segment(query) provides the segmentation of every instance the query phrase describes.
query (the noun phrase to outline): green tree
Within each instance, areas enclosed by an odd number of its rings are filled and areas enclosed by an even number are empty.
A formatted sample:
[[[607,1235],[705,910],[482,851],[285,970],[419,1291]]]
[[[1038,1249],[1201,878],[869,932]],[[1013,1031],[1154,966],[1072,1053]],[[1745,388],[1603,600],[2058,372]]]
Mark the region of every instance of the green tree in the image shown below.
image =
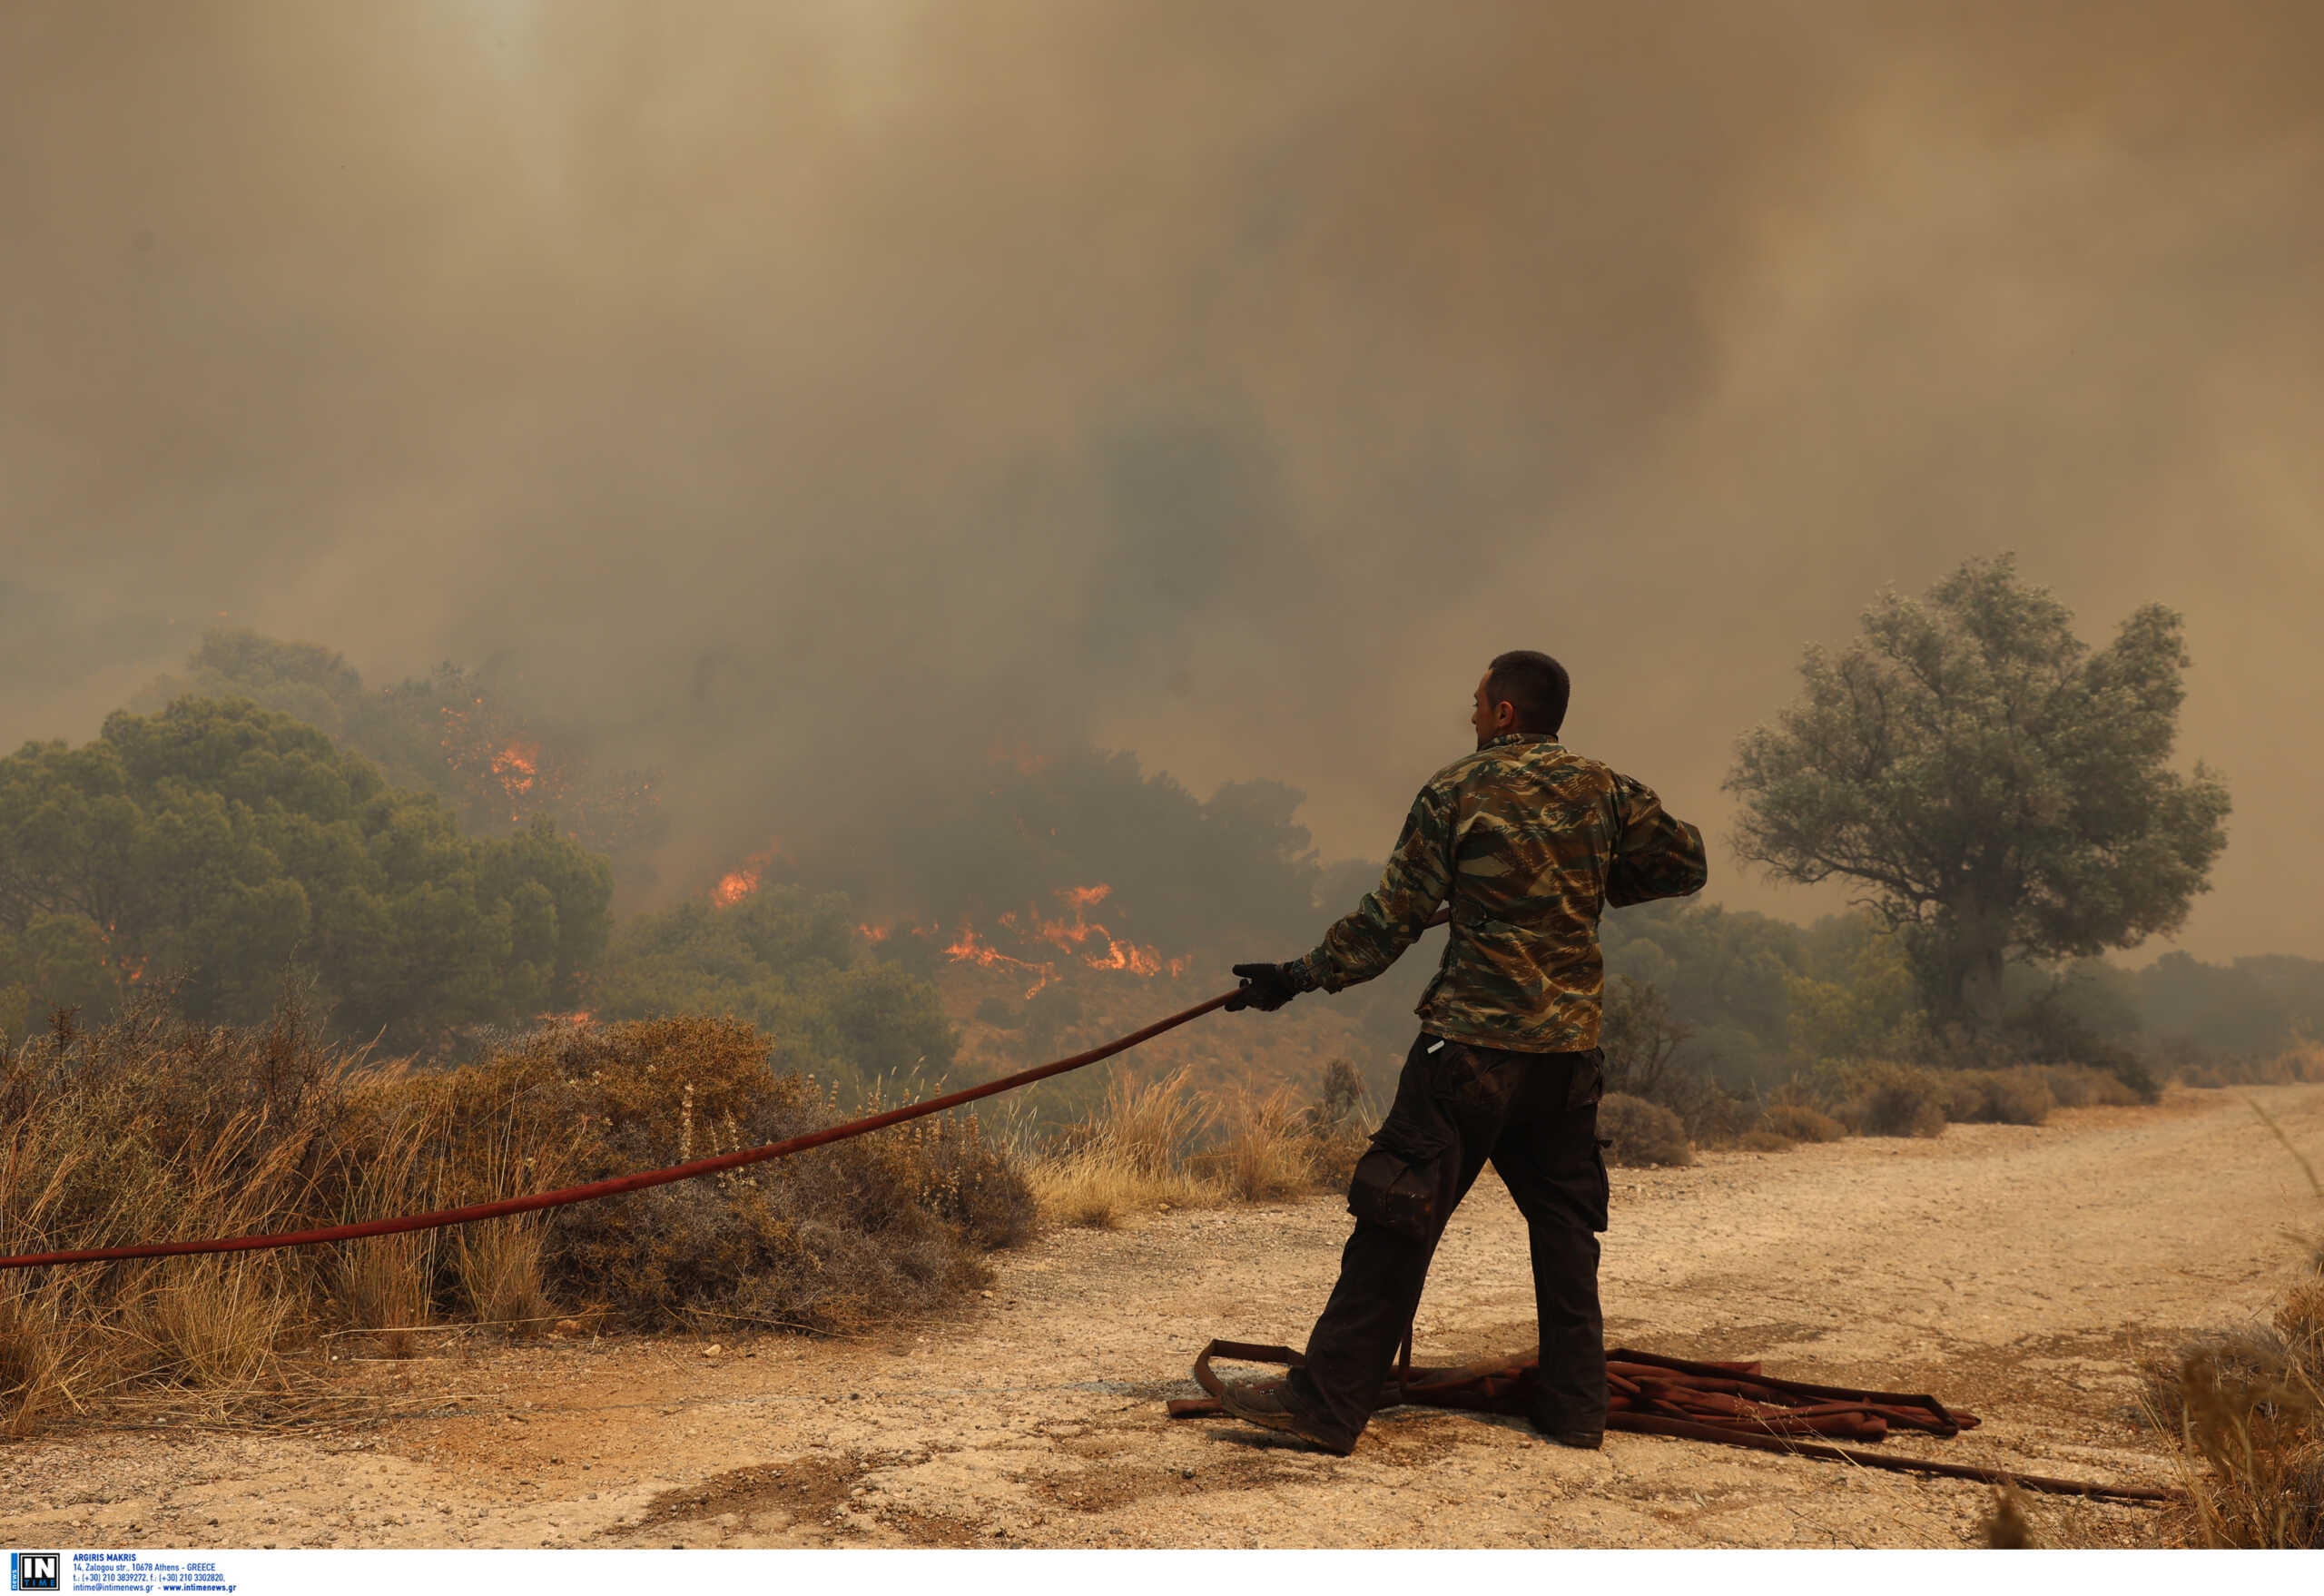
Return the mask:
[[[427,678],[411,678],[382,689],[369,688],[342,655],[319,644],[277,640],[242,629],[207,630],[179,675],[162,676],[132,698],[131,710],[147,714],[184,697],[247,699],[324,731],[336,744],[371,762],[391,786],[435,793],[467,833],[486,836],[523,830],[547,815],[591,851],[607,853],[642,886],[650,873],[645,857],[663,837],[664,824],[649,772],[600,769],[582,754],[575,733],[539,726],[503,700],[478,674],[447,662]]]
[[[1775,722],[1743,734],[1726,787],[1744,801],[1733,845],[1779,880],[1812,883],[1839,877],[1865,889],[1865,902],[1902,931],[1932,1013],[1989,1035],[2003,1022],[2002,970],[2009,957],[2083,957],[2179,928],[2224,842],[2229,798],[2221,778],[2198,763],[2191,776],[2170,769],[2187,658],[2179,616],[2157,604],[2135,611],[2107,646],[2093,651],[2073,635],[2071,614],[2049,591],[2023,583],[2007,555],[1965,564],[1917,601],[1886,592],[1864,616],[1862,637],[1837,654],[1811,645],[1803,663],[1804,695]]]
[[[342,1030],[401,1047],[425,1046],[458,1023],[507,1020],[572,1003],[607,938],[608,867],[540,821],[525,832],[487,841],[466,837],[432,796],[389,788],[369,763],[339,750],[322,732],[248,702],[182,699],[153,716],[115,714],[91,744],[31,744],[0,764],[0,989],[22,987],[28,1010],[56,1002],[110,1010],[141,982],[172,980],[191,1018],[245,1022],[262,1020],[289,965],[311,969]]]
[[[813,894],[793,885],[767,886],[730,905],[694,902],[625,922],[593,991],[593,1012],[604,1020],[651,1019],[684,1013],[746,1020],[769,1037],[779,1069],[812,1071],[858,1095],[875,1081],[940,1077],[954,1063],[958,1039],[933,985],[893,963],[860,957],[851,900],[840,893]]]

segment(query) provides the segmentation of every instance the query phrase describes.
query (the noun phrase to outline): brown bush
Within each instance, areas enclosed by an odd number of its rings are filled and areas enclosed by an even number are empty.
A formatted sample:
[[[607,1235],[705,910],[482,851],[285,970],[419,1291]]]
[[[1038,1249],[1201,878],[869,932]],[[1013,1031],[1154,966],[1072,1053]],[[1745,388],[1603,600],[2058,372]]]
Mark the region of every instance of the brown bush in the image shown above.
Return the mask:
[[[2145,1099],[2115,1072],[2080,1064],[2034,1066],[2058,1107],[2070,1108],[2092,1106],[2134,1106]]]
[[[1619,1093],[1607,1095],[1599,1107],[1598,1126],[1600,1136],[1612,1141],[1605,1155],[1610,1164],[1623,1167],[1674,1167],[1690,1165],[1694,1158],[1681,1121],[1672,1111],[1640,1098]]]
[[[739,1172],[527,1217],[322,1247],[0,1275],[0,1427],[22,1433],[60,1410],[152,1400],[222,1408],[278,1404],[294,1384],[287,1358],[319,1328],[333,1325],[380,1333],[391,1350],[431,1320],[478,1319],[523,1325],[566,1309],[603,1306],[633,1325],[676,1325],[703,1315],[833,1329],[934,1306],[978,1275],[980,1251],[1025,1236],[1034,1211],[1025,1180],[970,1118],[948,1116]],[[157,1000],[96,1030],[29,1042],[0,1066],[0,1252],[33,1251],[298,1228],[510,1196],[774,1139],[837,1119],[836,1105],[799,1077],[773,1075],[757,1033],[728,1022],[674,1020],[538,1037],[480,1065],[439,1074],[377,1068],[322,1042],[291,1000],[266,1028],[208,1030],[178,1022]]]
[[[1002,1149],[986,1141],[974,1118],[945,1116],[817,1148],[786,1159],[552,1212],[543,1237],[548,1283],[567,1300],[602,1304],[622,1321],[644,1329],[704,1318],[840,1331],[931,1308],[982,1277],[977,1252],[1023,1238],[1034,1221],[1031,1190]],[[496,1059],[484,1073],[487,1089],[566,1091],[586,1139],[569,1153],[580,1179],[709,1156],[787,1138],[845,1118],[834,1094],[802,1076],[773,1073],[757,1031],[739,1021],[672,1019],[542,1037],[528,1049]]]
[[[2042,1069],[2031,1066],[2005,1069],[1954,1071],[1942,1078],[1947,1119],[1955,1122],[2007,1124],[2027,1126],[2043,1124],[2057,1104]]]
[[[1945,1125],[1948,1086],[1944,1079],[1929,1069],[1895,1063],[1873,1063],[1856,1067],[1850,1072],[1848,1098],[1838,1112],[1843,1122],[1862,1135],[1901,1137],[1933,1137],[1941,1135]]]
[[[1797,1145],[1792,1138],[1765,1128],[1755,1128],[1745,1132],[1737,1139],[1736,1145],[1740,1150],[1765,1153],[1788,1152]]]
[[[1760,1122],[1761,1130],[1792,1141],[1821,1143],[1839,1140],[1846,1135],[1846,1128],[1836,1118],[1812,1107],[1798,1102],[1773,1102],[1763,1108]]]

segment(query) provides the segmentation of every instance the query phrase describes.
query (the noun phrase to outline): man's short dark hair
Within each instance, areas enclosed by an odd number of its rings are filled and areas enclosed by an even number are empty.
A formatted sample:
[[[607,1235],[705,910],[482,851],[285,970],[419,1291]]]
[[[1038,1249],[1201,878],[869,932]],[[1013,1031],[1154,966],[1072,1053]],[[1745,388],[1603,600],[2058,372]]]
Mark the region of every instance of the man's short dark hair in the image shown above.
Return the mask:
[[[1571,682],[1566,669],[1551,656],[1537,651],[1522,650],[1502,653],[1492,660],[1486,689],[1488,706],[1506,701],[1515,708],[1518,731],[1555,735],[1561,731],[1570,701]]]

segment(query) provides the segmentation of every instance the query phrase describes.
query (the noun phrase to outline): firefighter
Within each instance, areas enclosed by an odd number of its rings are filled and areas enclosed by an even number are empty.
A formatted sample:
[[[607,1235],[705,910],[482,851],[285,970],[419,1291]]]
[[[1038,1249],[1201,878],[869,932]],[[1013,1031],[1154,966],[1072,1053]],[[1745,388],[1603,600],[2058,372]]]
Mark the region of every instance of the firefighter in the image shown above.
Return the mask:
[[[1475,750],[1438,772],[1414,800],[1379,885],[1301,959],[1233,966],[1244,985],[1226,1007],[1273,1011],[1307,990],[1335,991],[1382,974],[1449,902],[1451,931],[1441,966],[1415,1009],[1423,1027],[1405,1060],[1391,1108],[1354,1171],[1347,1201],[1355,1221],[1336,1284],[1307,1342],[1305,1364],[1283,1381],[1228,1385],[1223,1405],[1233,1415],[1345,1456],[1353,1449],[1392,1374],[1444,1223],[1490,1158],[1527,1222],[1539,1319],[1540,1372],[1529,1395],[1529,1418],[1550,1441],[1592,1450],[1602,1443],[1607,1398],[1597,1268],[1610,1190],[1595,1121],[1604,1083],[1599,1038],[1603,978],[1597,928],[1603,909],[1699,892],[1708,872],[1699,830],[1669,815],[1649,788],[1565,747],[1559,739],[1571,693],[1567,671],[1544,653],[1518,650],[1494,657],[1473,693]]]

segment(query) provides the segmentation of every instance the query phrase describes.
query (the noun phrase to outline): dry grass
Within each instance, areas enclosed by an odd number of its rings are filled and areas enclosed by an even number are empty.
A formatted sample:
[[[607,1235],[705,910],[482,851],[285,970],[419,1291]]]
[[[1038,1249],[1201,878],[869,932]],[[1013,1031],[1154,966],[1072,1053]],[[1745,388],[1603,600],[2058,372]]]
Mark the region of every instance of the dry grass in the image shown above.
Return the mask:
[[[2149,1384],[2146,1406],[2159,1425],[2175,1433],[2181,1441],[2187,1500],[2179,1526],[2186,1541],[2213,1548],[2317,1549],[2324,1546],[2324,1256],[2318,1256],[2280,1302],[2270,1325],[2209,1336],[2185,1349],[2175,1371],[2158,1371]],[[2324,1178],[2256,1102],[2250,1106],[2298,1162],[2319,1201],[2324,1203]]]
[[[1209,1118],[1187,1092],[1188,1072],[1184,1069],[1141,1085],[1127,1076],[1112,1079],[1102,1104],[1085,1119],[1053,1137],[1032,1167],[1031,1187],[1042,1211],[1059,1223],[1110,1229],[1128,1211],[1191,1205],[1206,1197],[1205,1182],[1187,1167],[1190,1145]]]
[[[1222,1145],[1206,1162],[1211,1177],[1231,1200],[1252,1203],[1277,1200],[1312,1189],[1315,1184],[1312,1146],[1302,1108],[1286,1088],[1262,1096],[1246,1090],[1237,1093],[1224,1112],[1227,1133]]]
[[[1336,1059],[1325,1068],[1313,1101],[1303,1104],[1288,1088],[1265,1093],[1244,1091],[1207,1107],[1194,1099],[1185,1070],[1142,1083],[1125,1076],[1110,1081],[1105,1099],[1089,1117],[1049,1137],[1032,1160],[1031,1184],[1043,1212],[1057,1223],[1112,1228],[1128,1213],[1170,1207],[1271,1201],[1344,1185],[1366,1143],[1361,1089],[1353,1068]]]
[[[2004,1485],[1997,1489],[1992,1507],[1981,1526],[1986,1548],[1997,1550],[2034,1550],[2041,1544],[2034,1533],[2026,1509],[2025,1494],[2014,1485]]]
[[[945,1116],[728,1176],[525,1217],[311,1248],[61,1267],[0,1274],[0,1432],[27,1433],[63,1416],[155,1407],[211,1418],[264,1416],[316,1398],[314,1350],[322,1335],[368,1330],[392,1354],[408,1351],[411,1332],[449,1319],[524,1327],[565,1313],[645,1328],[687,1324],[702,1315],[805,1329],[844,1329],[939,1307],[981,1278],[980,1253],[1029,1233],[1033,1200],[1005,1149],[984,1143],[973,1118]],[[152,1001],[107,1027],[38,1039],[0,1061],[0,1252],[15,1253],[290,1229],[464,1204],[667,1164],[686,1155],[772,1141],[844,1117],[827,1092],[769,1067],[765,1042],[745,1025],[681,1020],[539,1035],[478,1066],[437,1074],[379,1067],[323,1042],[292,1001],[266,1028],[208,1030],[185,1024]]]

